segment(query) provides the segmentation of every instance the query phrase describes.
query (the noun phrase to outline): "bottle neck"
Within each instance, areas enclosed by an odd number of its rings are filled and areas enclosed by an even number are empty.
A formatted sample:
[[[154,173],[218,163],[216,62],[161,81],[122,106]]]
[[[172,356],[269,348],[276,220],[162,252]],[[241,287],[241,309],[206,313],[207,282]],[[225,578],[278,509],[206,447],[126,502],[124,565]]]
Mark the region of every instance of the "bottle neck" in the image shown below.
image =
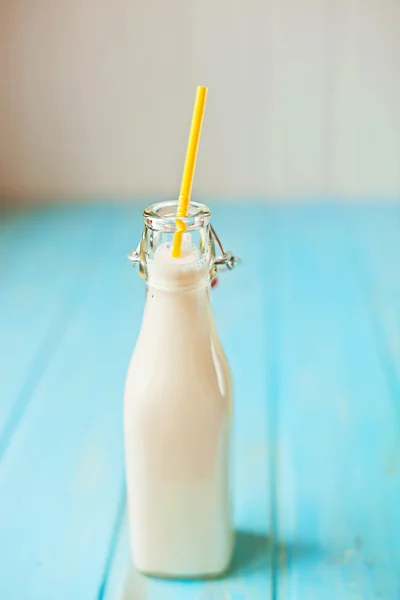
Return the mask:
[[[154,259],[148,262],[148,277],[147,279],[148,287],[156,290],[175,295],[183,294],[207,288],[210,282],[210,269],[207,260],[203,257],[201,257],[198,250],[192,246],[188,247],[179,258],[172,258],[169,244],[157,248]]]
[[[142,327],[148,332],[159,332],[156,334],[165,336],[172,340],[179,340],[187,345],[188,340],[207,338],[211,330],[213,322],[210,300],[210,286],[204,281],[199,285],[190,289],[174,288],[165,289],[148,284],[144,316]]]
[[[180,352],[185,348],[192,348],[191,352],[199,353],[209,351],[209,341],[213,325],[209,291],[210,275],[209,263],[193,245],[187,247],[180,257],[174,259],[171,255],[171,249],[169,244],[163,244],[156,249],[153,260],[148,260],[147,281],[148,286],[145,310],[141,334],[141,338],[158,339],[168,340],[171,347],[171,352]]]

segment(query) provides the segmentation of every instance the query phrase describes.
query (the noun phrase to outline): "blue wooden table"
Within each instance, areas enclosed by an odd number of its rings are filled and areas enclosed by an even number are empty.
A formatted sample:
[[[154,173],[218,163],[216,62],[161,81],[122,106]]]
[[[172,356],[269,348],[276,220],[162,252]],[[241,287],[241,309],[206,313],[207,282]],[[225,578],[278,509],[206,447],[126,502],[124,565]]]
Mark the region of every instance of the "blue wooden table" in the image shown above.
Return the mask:
[[[216,321],[232,367],[236,392],[234,420],[234,513],[238,534],[234,560],[229,576],[218,581],[185,583],[148,579],[134,572],[130,564],[124,501],[122,406],[125,373],[140,325],[145,286],[126,259],[127,252],[137,244],[142,228],[140,206],[116,205],[68,206],[2,214],[0,225],[0,600],[314,600],[400,599],[400,204],[216,205],[212,203],[214,224],[224,243],[244,260],[240,269],[222,276],[212,295]]]

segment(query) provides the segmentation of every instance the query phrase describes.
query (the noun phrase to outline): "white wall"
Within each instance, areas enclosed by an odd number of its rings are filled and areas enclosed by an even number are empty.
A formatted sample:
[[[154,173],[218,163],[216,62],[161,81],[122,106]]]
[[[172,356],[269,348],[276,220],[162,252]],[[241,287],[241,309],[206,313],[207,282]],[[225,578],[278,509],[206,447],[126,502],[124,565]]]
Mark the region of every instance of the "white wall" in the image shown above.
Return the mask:
[[[291,196],[400,194],[400,0],[391,0],[131,0],[0,0],[0,191],[3,197],[71,196],[156,194],[173,197],[178,191],[196,84],[209,85],[209,94],[194,190],[194,194]]]

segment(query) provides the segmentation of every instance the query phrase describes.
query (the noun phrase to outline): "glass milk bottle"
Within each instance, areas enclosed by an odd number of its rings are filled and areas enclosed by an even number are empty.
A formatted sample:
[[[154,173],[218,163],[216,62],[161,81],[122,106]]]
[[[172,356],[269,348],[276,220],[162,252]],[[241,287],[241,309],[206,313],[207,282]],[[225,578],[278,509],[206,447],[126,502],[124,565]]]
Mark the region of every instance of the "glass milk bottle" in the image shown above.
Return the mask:
[[[167,577],[205,577],[214,576],[228,569],[233,549],[233,534],[230,503],[229,468],[231,402],[231,381],[227,362],[215,329],[210,303],[210,283],[215,277],[217,268],[233,268],[237,259],[225,253],[210,223],[210,211],[205,205],[191,203],[188,217],[181,219],[186,225],[180,258],[172,258],[171,253],[173,235],[176,230],[177,202],[164,202],[149,207],[144,213],[145,226],[140,244],[130,257],[139,267],[140,274],[147,284],[147,296],[141,328],[131,361],[126,381],[124,414],[126,469],[131,545],[134,563],[141,572]],[[222,256],[215,257],[215,240],[222,251]]]

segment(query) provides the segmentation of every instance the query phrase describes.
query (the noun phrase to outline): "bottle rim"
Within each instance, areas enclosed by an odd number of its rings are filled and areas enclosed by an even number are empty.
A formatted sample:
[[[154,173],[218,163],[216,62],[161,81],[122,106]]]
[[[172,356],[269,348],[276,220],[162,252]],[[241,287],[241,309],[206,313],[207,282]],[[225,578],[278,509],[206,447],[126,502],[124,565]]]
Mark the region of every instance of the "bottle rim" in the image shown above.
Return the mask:
[[[177,218],[186,225],[186,231],[191,231],[200,229],[208,225],[211,217],[211,211],[206,205],[196,202],[191,202],[189,206],[189,213],[187,217],[177,217],[178,202],[176,199],[167,201],[155,203],[146,208],[143,213],[143,218],[146,226],[155,231],[170,232],[174,233],[177,229]]]

